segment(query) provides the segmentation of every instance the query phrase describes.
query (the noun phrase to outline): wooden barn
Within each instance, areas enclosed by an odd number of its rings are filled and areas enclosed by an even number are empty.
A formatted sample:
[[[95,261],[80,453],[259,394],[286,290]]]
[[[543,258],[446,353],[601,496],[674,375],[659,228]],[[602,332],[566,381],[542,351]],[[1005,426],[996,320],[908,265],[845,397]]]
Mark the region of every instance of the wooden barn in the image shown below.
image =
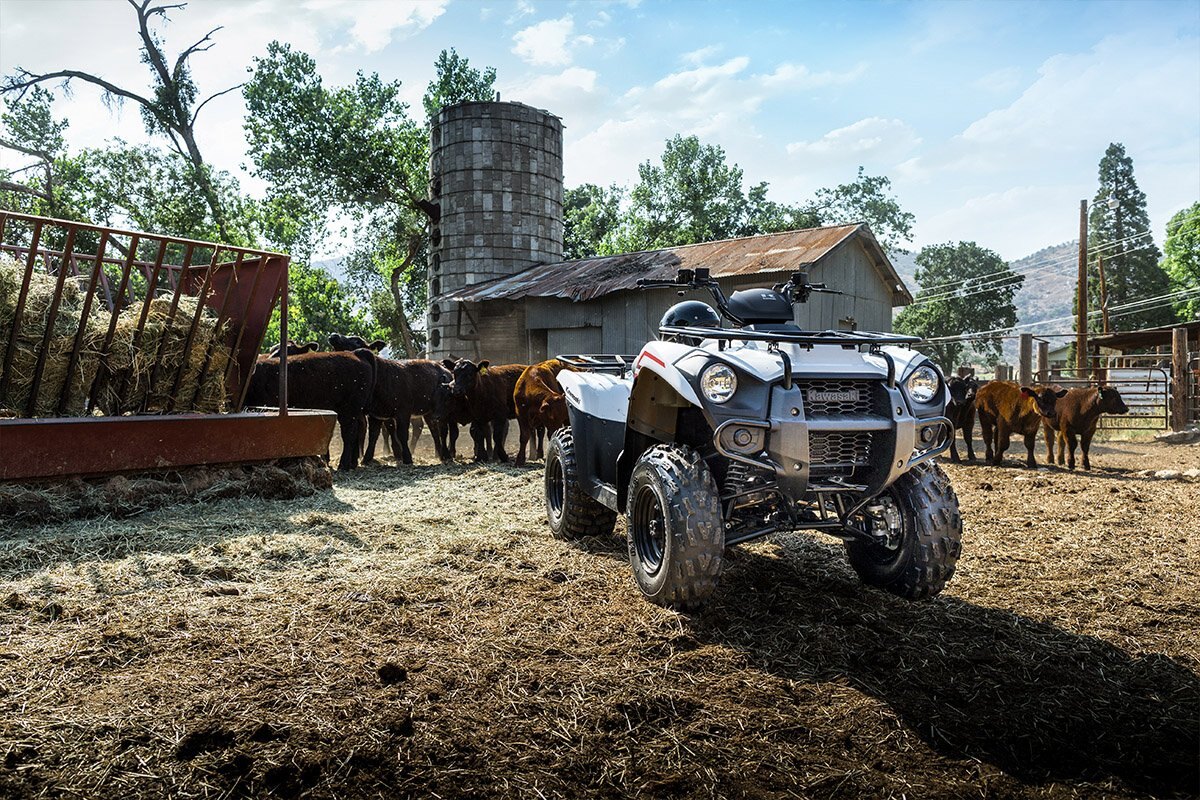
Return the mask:
[[[797,324],[810,329],[891,331],[892,309],[910,303],[913,298],[865,223],[801,230],[572,261],[539,263],[512,274],[465,286],[439,297],[449,340],[470,351],[445,354],[462,357],[491,359],[495,363],[531,363],[563,353],[635,353],[654,336],[664,311],[682,298],[672,289],[643,290],[635,287],[639,278],[670,278],[681,268],[708,267],[728,294],[739,289],[766,287],[785,281],[795,271],[809,271],[811,280],[845,293],[841,295],[815,294],[808,305],[798,309]],[[690,292],[687,299],[711,300],[706,292]]]

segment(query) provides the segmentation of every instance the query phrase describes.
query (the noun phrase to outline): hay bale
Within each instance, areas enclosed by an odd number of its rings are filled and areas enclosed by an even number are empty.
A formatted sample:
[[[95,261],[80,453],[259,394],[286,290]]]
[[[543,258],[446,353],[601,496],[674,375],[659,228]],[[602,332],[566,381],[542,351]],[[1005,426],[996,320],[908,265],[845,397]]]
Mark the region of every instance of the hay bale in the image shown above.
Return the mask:
[[[103,414],[114,415],[142,412],[185,412],[220,413],[227,409],[225,377],[232,353],[228,343],[230,325],[217,325],[217,315],[208,307],[201,308],[192,343],[185,356],[185,344],[201,299],[182,295],[172,315],[170,296],[152,298],[140,338],[136,335],[143,304],[136,301],[119,314],[108,352],[102,350],[112,316],[97,299],[93,299],[63,414],[74,417],[88,413],[87,399],[94,380],[98,380],[97,407]],[[51,331],[42,378],[32,416],[58,414],[58,400],[64,386],[85,299],[78,277],[65,279],[59,309],[52,320],[49,314],[58,277],[35,269],[21,316],[8,390],[0,400],[0,416],[29,416],[33,377],[44,334]],[[24,270],[23,264],[0,253],[0,353],[12,336]],[[181,369],[179,387],[170,403],[173,385]]]
[[[97,404],[108,414],[135,412],[144,406],[151,413],[166,411],[177,372],[183,370],[172,411],[218,413],[226,410],[225,374],[232,354],[228,343],[229,325],[217,325],[217,316],[208,306],[201,309],[192,343],[184,363],[186,339],[199,302],[197,297],[181,296],[173,317],[170,312],[171,298],[163,297],[152,299],[140,339],[136,334],[143,304],[136,303],[122,311],[118,318],[113,340],[103,363],[104,371]],[[159,368],[154,375],[155,360]]]
[[[0,414],[30,416],[31,395],[41,343],[49,329],[50,334],[40,386],[32,404],[32,416],[52,415],[57,413],[82,315],[85,296],[80,290],[78,278],[68,276],[64,281],[60,304],[54,317],[49,317],[58,277],[35,270],[31,277],[29,289],[16,331],[14,353],[7,390],[0,400]],[[94,302],[84,323],[85,329],[63,411],[64,416],[77,416],[85,413],[87,396],[101,359],[101,351],[108,315],[97,309],[98,303]],[[25,265],[0,253],[0,354],[13,337]]]

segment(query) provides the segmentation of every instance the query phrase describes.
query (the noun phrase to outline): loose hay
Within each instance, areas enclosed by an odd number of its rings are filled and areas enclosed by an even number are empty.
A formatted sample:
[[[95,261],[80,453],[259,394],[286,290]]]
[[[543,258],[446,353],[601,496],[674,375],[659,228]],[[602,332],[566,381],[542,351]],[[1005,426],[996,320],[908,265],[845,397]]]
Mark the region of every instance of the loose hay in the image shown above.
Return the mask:
[[[308,496],[332,486],[332,473],[322,458],[304,457],[259,464],[209,465],[104,478],[56,480],[26,483],[0,483],[0,520],[22,520],[43,523],[98,516],[127,517],[182,501],[205,503],[224,498],[246,496],[280,500]]]
[[[631,581],[621,535],[572,543],[556,542],[545,529],[540,470],[433,464],[372,468],[341,479],[333,492],[286,502],[240,498],[161,509],[127,520],[92,519],[55,526],[12,526],[0,536],[0,711],[0,795],[116,798],[304,796],[318,798],[382,797],[1079,798],[1195,795],[1200,687],[1200,535],[1194,515],[1194,483],[1136,480],[1131,472],[1148,463],[1184,469],[1200,466],[1200,450],[1125,444],[1103,446],[1092,474],[947,465],[962,499],[967,528],[960,570],[943,597],[911,604],[859,584],[834,540],[796,534],[731,550],[715,601],[701,614],[680,615],[643,602]]]
[[[231,355],[228,324],[217,325],[216,313],[206,306],[200,312],[190,350],[183,352],[200,299],[182,295],[172,316],[170,295],[152,299],[141,335],[136,332],[144,303],[136,301],[119,314],[108,353],[101,352],[111,319],[98,298],[93,298],[63,416],[85,415],[93,381],[99,379],[97,406],[102,413],[114,415],[139,411],[220,413],[228,408],[225,378]],[[68,276],[64,281],[60,306],[53,320],[49,319],[57,278],[35,268],[20,320],[8,390],[0,400],[0,415],[28,416],[32,387],[41,341],[48,328],[51,332],[42,379],[32,416],[56,415],[85,300],[77,278]],[[11,340],[25,265],[0,254],[0,349]],[[171,393],[181,369],[178,391]]]

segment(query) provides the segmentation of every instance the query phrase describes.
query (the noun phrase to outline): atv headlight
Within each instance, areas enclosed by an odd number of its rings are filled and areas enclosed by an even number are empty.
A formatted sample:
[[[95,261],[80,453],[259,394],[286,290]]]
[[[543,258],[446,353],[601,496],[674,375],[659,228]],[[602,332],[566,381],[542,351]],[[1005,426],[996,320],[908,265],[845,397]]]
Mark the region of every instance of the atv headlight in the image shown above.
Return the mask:
[[[939,380],[937,372],[934,368],[928,365],[924,365],[917,368],[908,378],[905,385],[908,395],[918,403],[925,404],[931,402],[937,393],[939,386]]]
[[[727,365],[718,363],[708,367],[702,372],[700,382],[701,391],[706,399],[713,403],[720,404],[729,400],[737,390],[737,378],[735,372]]]

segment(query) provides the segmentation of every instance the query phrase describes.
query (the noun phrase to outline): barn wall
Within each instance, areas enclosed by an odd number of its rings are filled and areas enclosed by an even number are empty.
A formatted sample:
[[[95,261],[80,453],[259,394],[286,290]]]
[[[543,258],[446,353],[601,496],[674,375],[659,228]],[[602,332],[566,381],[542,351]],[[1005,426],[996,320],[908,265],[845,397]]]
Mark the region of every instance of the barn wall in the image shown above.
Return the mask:
[[[485,358],[496,364],[529,363],[531,346],[530,338],[526,323],[526,308],[521,301],[497,300],[484,303],[464,303],[464,327],[472,322],[467,317],[468,311],[478,333],[478,338],[454,337],[457,350],[436,357],[454,356],[470,358],[474,360]]]
[[[531,363],[562,353],[637,353],[648,340],[656,338],[659,320],[671,305],[689,298],[711,303],[711,296],[705,291],[689,291],[682,296],[670,289],[620,291],[590,301],[576,302],[561,298],[529,297],[519,301],[489,301],[471,306],[490,310],[479,318],[482,348],[493,361],[500,361],[493,353],[504,353],[507,362]],[[856,240],[826,256],[810,269],[810,279],[846,293],[842,295],[814,293],[808,304],[797,309],[797,323],[808,330],[845,329],[891,331],[893,289],[873,263],[870,253]],[[789,278],[784,272],[718,279],[727,297],[737,290],[770,287]],[[517,325],[525,326],[518,335]]]

